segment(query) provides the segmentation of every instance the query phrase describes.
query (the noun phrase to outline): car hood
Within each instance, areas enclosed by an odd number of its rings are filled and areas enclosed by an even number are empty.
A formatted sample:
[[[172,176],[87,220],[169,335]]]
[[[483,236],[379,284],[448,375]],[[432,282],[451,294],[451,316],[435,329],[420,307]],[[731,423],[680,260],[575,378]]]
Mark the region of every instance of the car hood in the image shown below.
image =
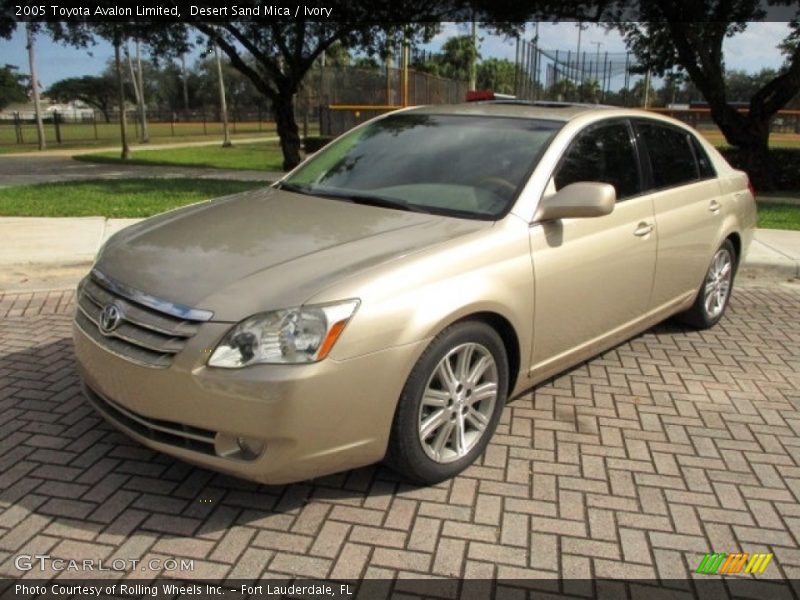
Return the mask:
[[[486,221],[467,220],[361,205],[265,188],[178,209],[143,221],[121,231],[108,241],[94,267],[108,277],[129,287],[164,300],[214,312],[214,321],[236,321],[255,312],[297,305],[341,278],[423,248],[492,225]]]

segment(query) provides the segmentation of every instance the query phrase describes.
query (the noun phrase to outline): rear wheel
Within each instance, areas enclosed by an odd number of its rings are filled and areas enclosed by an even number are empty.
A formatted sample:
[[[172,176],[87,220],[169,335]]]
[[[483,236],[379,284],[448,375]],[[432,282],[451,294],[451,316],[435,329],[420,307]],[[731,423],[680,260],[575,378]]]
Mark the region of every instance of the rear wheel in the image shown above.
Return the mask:
[[[702,286],[692,307],[684,313],[679,316],[680,320],[698,329],[706,329],[715,325],[722,317],[727,306],[733,286],[736,264],[736,255],[734,246],[730,240],[726,240],[715,254],[712,260]]]
[[[411,372],[400,398],[394,421],[386,462],[412,481],[429,484],[451,478],[470,465],[483,452],[496,428],[508,391],[508,363],[504,345],[496,331],[482,322],[469,321],[455,324],[444,331],[432,341]]]

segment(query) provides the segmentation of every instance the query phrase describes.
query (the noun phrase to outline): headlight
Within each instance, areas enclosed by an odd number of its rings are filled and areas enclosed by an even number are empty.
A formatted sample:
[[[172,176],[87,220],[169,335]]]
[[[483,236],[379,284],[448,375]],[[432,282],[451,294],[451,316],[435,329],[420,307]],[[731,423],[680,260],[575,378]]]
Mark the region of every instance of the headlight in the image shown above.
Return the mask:
[[[319,361],[326,357],[358,306],[359,300],[347,300],[340,303],[292,308],[256,314],[237,324],[219,343],[208,361],[208,365],[213,367],[236,368],[262,363],[306,363]]]

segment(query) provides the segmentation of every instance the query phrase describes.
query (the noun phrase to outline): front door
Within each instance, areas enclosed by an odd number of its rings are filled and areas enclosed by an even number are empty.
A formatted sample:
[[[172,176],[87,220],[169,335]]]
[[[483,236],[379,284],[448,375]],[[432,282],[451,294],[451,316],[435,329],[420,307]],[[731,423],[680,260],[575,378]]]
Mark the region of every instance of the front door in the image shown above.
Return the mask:
[[[578,360],[596,354],[600,344],[610,339],[647,313],[654,279],[657,239],[652,198],[642,194],[642,178],[631,127],[627,121],[617,120],[593,125],[577,135],[554,173],[549,190],[551,194],[565,185],[580,181],[598,181],[613,184],[617,193],[617,202],[612,213],[602,217],[562,220],[531,225],[530,236],[535,285],[535,307],[531,375],[537,379],[552,375]]]

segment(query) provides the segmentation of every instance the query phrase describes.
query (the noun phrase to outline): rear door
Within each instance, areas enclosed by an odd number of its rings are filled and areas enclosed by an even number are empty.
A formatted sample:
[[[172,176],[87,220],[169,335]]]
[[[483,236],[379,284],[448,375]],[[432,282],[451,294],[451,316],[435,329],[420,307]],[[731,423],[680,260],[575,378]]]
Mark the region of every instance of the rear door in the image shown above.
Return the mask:
[[[713,253],[722,219],[721,190],[712,165],[704,151],[692,134],[676,126],[653,120],[640,119],[634,122],[638,142],[644,154],[645,179],[654,205],[656,226],[659,232],[656,269],[651,306],[658,308],[697,292],[701,285]]]
[[[578,357],[596,353],[595,343],[642,317],[648,311],[656,258],[656,235],[652,199],[643,194],[643,180],[630,122],[617,119],[591,125],[576,136],[553,174],[549,194],[578,181],[598,181],[613,184],[618,195],[613,213],[601,217],[578,219],[565,219],[532,225],[530,235],[535,282],[535,304],[532,376],[546,375]]]

